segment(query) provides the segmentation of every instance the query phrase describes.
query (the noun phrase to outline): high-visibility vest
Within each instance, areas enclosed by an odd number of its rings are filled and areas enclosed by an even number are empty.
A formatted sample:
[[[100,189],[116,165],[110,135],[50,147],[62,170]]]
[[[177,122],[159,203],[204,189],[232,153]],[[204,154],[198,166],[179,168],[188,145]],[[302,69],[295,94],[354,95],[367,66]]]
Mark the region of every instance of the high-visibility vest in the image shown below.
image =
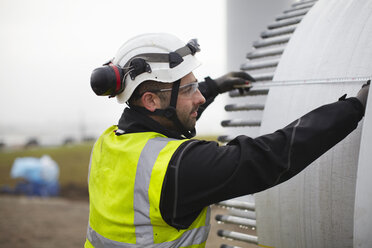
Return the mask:
[[[115,134],[116,126],[112,126],[104,132],[95,144],[92,153],[89,174],[90,213],[85,248],[113,247],[117,248],[162,247],[205,247],[210,227],[210,211],[209,207],[204,208],[188,229],[179,230],[167,224],[163,219],[160,212],[160,200],[163,183],[170,159],[176,150],[185,140],[170,139],[156,132],[148,132],[124,134],[119,136]]]

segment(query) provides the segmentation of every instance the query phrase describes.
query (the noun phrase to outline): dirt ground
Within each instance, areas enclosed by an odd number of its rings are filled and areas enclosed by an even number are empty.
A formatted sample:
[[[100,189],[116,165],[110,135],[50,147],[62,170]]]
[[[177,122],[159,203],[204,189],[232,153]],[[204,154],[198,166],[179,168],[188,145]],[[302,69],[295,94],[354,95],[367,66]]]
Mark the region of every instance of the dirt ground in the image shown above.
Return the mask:
[[[87,201],[77,201],[61,198],[43,198],[19,196],[10,196],[0,195],[0,247],[5,248],[18,248],[25,247],[36,248],[59,247],[83,247],[87,224],[89,207]]]
[[[79,247],[83,247],[85,239],[89,208],[87,197],[80,197],[73,194],[68,197],[46,198],[19,196],[0,195],[0,248],[27,248],[66,247],[72,248]],[[254,247],[258,246],[246,244],[244,242],[224,240],[217,236],[217,230],[222,229],[235,230],[252,234],[252,230],[245,230],[235,226],[229,225],[219,225],[214,219],[214,215],[226,212],[224,209],[214,206],[212,208],[212,229],[207,242],[207,248],[221,247],[221,244],[235,245],[243,248]]]

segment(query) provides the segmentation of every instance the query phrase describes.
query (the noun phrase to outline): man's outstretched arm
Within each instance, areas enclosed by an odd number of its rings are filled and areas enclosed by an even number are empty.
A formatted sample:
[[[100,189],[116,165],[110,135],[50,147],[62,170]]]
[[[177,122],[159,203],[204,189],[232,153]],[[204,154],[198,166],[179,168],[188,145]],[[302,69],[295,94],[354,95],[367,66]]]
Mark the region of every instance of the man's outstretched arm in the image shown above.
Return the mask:
[[[341,99],[334,103],[322,106],[312,111],[285,127],[273,133],[258,137],[254,139],[243,135],[237,137],[225,146],[220,146],[215,142],[200,141],[182,154],[181,162],[178,168],[178,174],[169,167],[167,173],[167,178],[163,188],[161,210],[164,218],[173,218],[173,209],[167,207],[167,203],[174,202],[174,196],[177,195],[177,222],[187,226],[203,207],[224,200],[261,191],[274,186],[296,175],[316,159],[344,138],[356,128],[364,113],[364,104],[357,98]],[[183,147],[173,156],[170,164],[177,160],[181,155]],[[175,195],[174,187],[177,180],[178,191]]]

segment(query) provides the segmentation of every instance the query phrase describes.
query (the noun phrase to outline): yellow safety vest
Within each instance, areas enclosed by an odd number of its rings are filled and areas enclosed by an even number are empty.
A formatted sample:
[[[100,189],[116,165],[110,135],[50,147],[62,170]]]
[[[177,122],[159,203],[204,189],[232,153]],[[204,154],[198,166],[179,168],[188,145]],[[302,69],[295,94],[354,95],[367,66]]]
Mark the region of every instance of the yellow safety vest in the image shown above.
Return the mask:
[[[158,133],[150,132],[124,134],[119,136],[115,134],[116,126],[112,126],[103,133],[94,146],[92,153],[89,174],[90,213],[85,248],[96,248],[107,247],[113,248],[168,247],[205,247],[210,227],[210,212],[209,207],[205,207],[188,229],[180,230],[168,225],[162,218],[159,207],[163,182],[171,157],[179,146],[186,141],[168,138]]]

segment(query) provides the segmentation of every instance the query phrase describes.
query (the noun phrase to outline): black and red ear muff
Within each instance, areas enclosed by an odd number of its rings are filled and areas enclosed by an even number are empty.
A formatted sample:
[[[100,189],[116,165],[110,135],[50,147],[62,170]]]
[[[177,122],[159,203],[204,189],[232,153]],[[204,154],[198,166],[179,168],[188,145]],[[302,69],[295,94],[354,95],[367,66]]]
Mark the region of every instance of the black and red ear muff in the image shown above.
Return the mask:
[[[102,67],[97,68],[92,72],[90,81],[92,90],[94,91],[96,95],[101,96],[106,96],[113,97],[117,95],[123,91],[124,87],[124,70],[121,68],[111,63],[103,65]]]

